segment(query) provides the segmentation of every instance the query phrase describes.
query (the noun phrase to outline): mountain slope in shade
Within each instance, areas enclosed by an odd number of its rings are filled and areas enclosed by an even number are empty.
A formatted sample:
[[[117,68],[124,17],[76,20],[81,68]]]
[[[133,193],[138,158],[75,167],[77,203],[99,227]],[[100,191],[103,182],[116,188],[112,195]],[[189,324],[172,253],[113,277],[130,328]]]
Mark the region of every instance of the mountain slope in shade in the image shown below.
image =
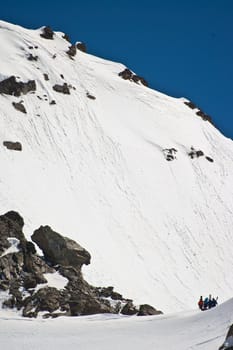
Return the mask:
[[[35,80],[36,90],[18,97],[0,93],[0,210],[2,214],[9,210],[18,210],[25,219],[25,232],[28,237],[42,224],[48,224],[55,230],[76,240],[92,254],[92,263],[84,271],[86,278],[95,285],[113,285],[118,291],[140,303],[149,303],[165,312],[185,309],[195,306],[199,295],[212,293],[222,300],[231,297],[233,278],[231,273],[233,261],[232,243],[233,205],[232,171],[233,142],[222,135],[212,124],[196,115],[197,110],[189,108],[185,103],[185,99],[175,99],[118,76],[126,67],[79,51],[74,57],[67,55],[70,45],[63,37],[63,33],[55,32],[52,40],[41,37],[43,29],[29,30],[0,21],[0,42],[2,49],[0,63],[0,82],[11,76],[15,76],[17,81],[25,82]],[[7,141],[20,142],[23,151],[10,150],[2,144]],[[53,87],[65,83],[70,95],[55,91]],[[12,103],[21,103],[25,107],[26,113],[16,110]],[[203,155],[197,156],[196,151],[202,151]]]

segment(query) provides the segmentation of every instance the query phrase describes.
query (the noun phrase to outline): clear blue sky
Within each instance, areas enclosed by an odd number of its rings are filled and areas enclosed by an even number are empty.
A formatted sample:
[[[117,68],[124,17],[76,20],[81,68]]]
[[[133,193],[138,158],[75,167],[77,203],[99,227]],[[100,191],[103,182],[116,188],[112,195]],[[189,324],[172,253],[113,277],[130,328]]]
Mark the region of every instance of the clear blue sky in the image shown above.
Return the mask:
[[[176,97],[184,96],[193,101],[207,113],[211,115],[218,128],[227,136],[233,138],[233,0],[139,0],[117,0],[54,1],[12,0],[1,5],[0,18],[29,28],[35,28],[45,25],[49,25],[55,30],[63,31],[70,35],[72,41],[82,41],[86,43],[90,53],[109,59],[123,63],[147,80],[152,88]]]

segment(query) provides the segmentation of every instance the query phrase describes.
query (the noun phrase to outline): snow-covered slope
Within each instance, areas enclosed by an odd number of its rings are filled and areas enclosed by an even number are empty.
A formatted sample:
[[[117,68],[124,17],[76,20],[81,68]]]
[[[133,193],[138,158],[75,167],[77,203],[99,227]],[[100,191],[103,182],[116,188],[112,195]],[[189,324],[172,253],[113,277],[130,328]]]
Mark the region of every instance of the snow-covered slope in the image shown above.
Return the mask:
[[[0,316],[0,328],[1,348],[8,350],[29,349],[34,350],[48,348],[53,348],[57,350],[67,348],[71,350],[75,349],[88,350],[107,350],[110,348],[113,350],[128,349],[137,350],[163,350],[168,348],[172,350],[195,350],[209,350],[218,349],[225,339],[229,326],[233,321],[232,311],[233,303],[232,299],[216,308],[206,312],[192,311],[164,316],[135,317],[121,317],[114,315],[101,315],[66,318],[61,318],[50,320],[37,319],[35,320],[25,319],[15,316],[10,318],[8,312]]]
[[[14,74],[21,81],[36,80],[37,92],[18,97],[0,94],[0,210],[2,214],[9,210],[18,210],[25,220],[25,233],[29,237],[40,224],[48,224],[55,230],[76,240],[92,254],[92,262],[84,271],[85,277],[92,283],[98,285],[113,285],[118,291],[140,303],[149,303],[166,312],[193,307],[199,295],[212,293],[224,300],[232,296],[233,276],[231,272],[233,263],[232,238],[233,216],[233,175],[232,170],[233,144],[208,122],[204,121],[180,99],[173,98],[135,83],[121,79],[117,74],[126,68],[120,64],[112,62],[78,51],[72,60],[66,53],[70,45],[59,32],[55,33],[54,40],[46,40],[40,36],[41,30],[28,30],[0,21],[0,44],[2,49],[0,56],[0,81]],[[22,145],[22,152],[12,151],[3,146],[3,141],[19,141]],[[65,82],[70,86],[70,96],[52,90],[54,86]],[[188,155],[192,146],[214,160],[210,163],[204,156],[192,159]],[[177,149],[176,160],[166,161],[163,149]],[[11,104],[22,100],[28,114],[17,111]],[[27,59],[31,54],[38,57],[37,61]],[[87,92],[96,97],[95,101],[87,97]],[[48,74],[49,80],[44,80],[44,74]],[[57,101],[55,105],[49,104],[53,100]]]

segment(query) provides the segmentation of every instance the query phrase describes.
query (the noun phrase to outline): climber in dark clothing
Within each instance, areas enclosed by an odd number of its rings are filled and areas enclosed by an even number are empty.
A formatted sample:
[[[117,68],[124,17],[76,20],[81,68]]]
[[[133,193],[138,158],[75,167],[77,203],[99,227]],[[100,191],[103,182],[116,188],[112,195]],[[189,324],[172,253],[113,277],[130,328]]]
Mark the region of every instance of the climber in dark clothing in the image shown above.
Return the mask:
[[[203,309],[206,310],[207,310],[207,309],[209,305],[209,299],[207,296],[204,300],[204,302]]]
[[[198,302],[198,305],[201,310],[203,310],[204,305],[203,298],[201,295],[200,298]]]

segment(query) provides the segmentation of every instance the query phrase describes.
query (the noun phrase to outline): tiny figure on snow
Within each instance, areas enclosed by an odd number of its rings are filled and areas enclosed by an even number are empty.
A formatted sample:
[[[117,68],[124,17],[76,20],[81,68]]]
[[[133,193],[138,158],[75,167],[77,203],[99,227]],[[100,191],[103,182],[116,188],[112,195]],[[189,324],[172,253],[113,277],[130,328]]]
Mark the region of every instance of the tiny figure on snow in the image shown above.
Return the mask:
[[[203,298],[201,295],[200,298],[198,302],[198,307],[199,305],[200,310],[203,310],[204,305]]]

